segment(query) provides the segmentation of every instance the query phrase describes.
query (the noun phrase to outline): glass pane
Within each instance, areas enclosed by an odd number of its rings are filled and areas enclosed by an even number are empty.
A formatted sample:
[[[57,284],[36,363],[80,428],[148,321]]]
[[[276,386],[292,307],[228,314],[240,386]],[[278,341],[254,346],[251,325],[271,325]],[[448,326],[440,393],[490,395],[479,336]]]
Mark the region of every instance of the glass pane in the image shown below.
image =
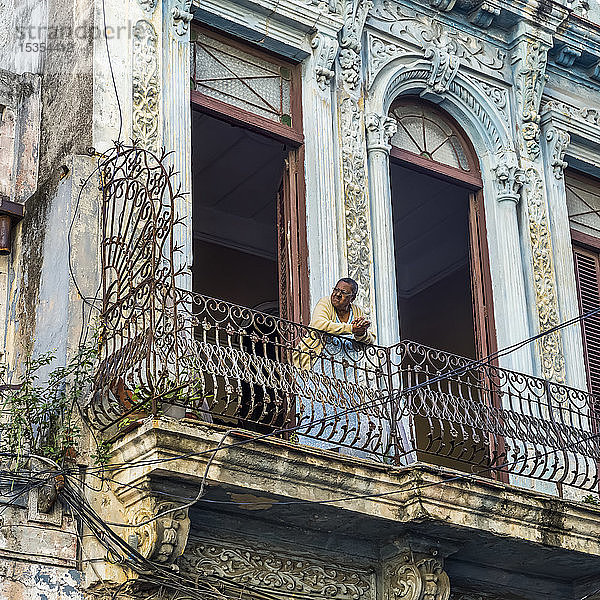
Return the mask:
[[[571,227],[576,230],[594,237],[600,237],[600,182],[590,177],[589,179],[582,176],[574,176],[567,172],[565,179],[567,205]]]
[[[456,168],[460,168],[460,165],[453,147],[448,138],[446,140],[435,152],[433,152],[431,156],[434,161],[442,163]]]
[[[391,140],[392,145],[396,147],[449,166],[466,171],[471,171],[467,152],[455,132],[451,121],[438,111],[426,104],[414,103],[416,104],[399,104],[392,108],[390,115],[398,121],[398,130]]]
[[[290,107],[291,85],[290,70],[216,39],[211,38],[200,32],[195,32],[192,56],[192,78],[194,88],[204,94],[274,121],[290,124]]]

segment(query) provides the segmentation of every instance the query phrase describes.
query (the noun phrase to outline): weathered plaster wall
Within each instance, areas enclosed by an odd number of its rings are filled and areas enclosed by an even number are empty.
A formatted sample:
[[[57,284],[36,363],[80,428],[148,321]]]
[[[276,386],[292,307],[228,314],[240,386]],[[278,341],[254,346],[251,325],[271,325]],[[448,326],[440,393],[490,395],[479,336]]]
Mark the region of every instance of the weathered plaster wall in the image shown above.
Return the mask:
[[[46,54],[42,86],[42,114],[40,154],[40,181],[53,177],[54,170],[59,169],[66,158],[72,154],[84,154],[92,143],[92,132],[91,128],[93,99],[92,90],[93,38],[94,34],[93,19],[94,3],[71,0],[65,3],[55,0],[50,0],[48,6],[48,21],[52,27],[67,32]]]

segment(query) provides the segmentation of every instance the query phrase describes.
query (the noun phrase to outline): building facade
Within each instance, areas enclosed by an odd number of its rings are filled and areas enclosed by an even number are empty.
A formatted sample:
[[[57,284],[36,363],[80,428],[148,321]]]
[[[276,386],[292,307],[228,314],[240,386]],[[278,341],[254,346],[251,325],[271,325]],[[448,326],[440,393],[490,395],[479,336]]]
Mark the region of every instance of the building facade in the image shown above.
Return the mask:
[[[75,367],[52,392],[69,401],[28,439],[15,475],[15,444],[3,446],[0,596],[8,598],[234,598],[376,600],[582,600],[600,597],[598,394],[600,390],[600,81],[600,6],[595,0],[508,2],[501,0],[125,0],[0,2],[3,11],[0,92],[0,333],[2,337],[4,440],[16,397],[25,398],[26,357],[54,356],[38,368],[41,381],[91,346],[96,359],[86,380]],[[347,275],[360,285],[356,301],[370,318],[377,342],[364,344],[307,327],[314,304]],[[58,428],[69,413],[68,443],[48,461],[33,443]]]

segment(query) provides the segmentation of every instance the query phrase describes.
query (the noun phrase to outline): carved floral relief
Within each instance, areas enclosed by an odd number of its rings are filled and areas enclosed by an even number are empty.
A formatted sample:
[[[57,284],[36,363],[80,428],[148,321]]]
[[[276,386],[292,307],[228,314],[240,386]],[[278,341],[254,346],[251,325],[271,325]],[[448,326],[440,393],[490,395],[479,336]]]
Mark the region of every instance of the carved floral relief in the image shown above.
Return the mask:
[[[480,40],[462,32],[453,30],[446,25],[427,16],[414,13],[396,3],[378,0],[370,13],[369,21],[378,26],[384,28],[401,41],[394,43],[372,36],[369,49],[369,81],[373,80],[379,70],[390,61],[403,56],[413,54],[416,48],[426,58],[435,58],[439,54],[444,54],[446,62],[452,62],[452,70],[455,64],[462,64],[478,70],[484,69],[497,75],[505,66],[505,53],[497,48],[490,48]]]
[[[534,168],[528,168],[525,174],[526,178],[524,190],[528,214],[528,225],[532,254],[534,284],[539,327],[540,332],[546,331],[558,325],[560,321],[558,307],[558,300],[556,291],[551,238],[549,223],[545,202],[543,181],[539,172]],[[565,369],[560,332],[554,332],[544,336],[538,340],[542,375],[546,379],[560,383],[565,383]]]
[[[149,21],[139,20],[133,28],[133,61],[132,84],[132,138],[138,140],[141,147],[152,150],[157,148],[159,139],[159,107],[160,97],[158,51],[158,38],[153,26]]]
[[[324,562],[316,558],[303,556],[294,556],[278,549],[267,549],[259,544],[249,545],[201,539],[192,541],[180,562],[181,571],[195,576],[206,575],[215,575],[285,598],[298,595],[308,599],[317,598],[336,598],[336,600],[374,600],[372,576],[369,572]]]

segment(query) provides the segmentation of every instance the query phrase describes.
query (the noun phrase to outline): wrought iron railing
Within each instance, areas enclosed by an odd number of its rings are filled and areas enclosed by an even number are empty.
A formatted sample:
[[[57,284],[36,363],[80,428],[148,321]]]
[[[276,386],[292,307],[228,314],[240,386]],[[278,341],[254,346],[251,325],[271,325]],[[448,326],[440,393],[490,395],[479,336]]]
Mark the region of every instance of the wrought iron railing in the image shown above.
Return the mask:
[[[104,304],[101,319],[101,359],[87,411],[90,421],[110,436],[117,436],[150,414],[162,414],[270,434],[295,443],[398,465],[420,460],[510,481],[520,476],[597,491],[600,454],[595,398],[584,392],[501,368],[487,362],[473,361],[406,340],[392,347],[366,345],[219,300],[179,289],[176,284],[182,268],[175,268],[174,207],[180,195],[172,184],[173,173],[163,166],[165,158],[133,146],[118,146],[100,160],[103,207],[102,240]]]
[[[134,363],[128,368],[118,360],[112,373],[104,369],[105,380],[88,409],[97,426],[118,435],[119,428],[156,413],[267,433],[297,443],[384,462],[406,464],[417,459],[506,480],[510,474],[595,490],[598,484],[598,420],[593,408],[593,397],[584,392],[407,341],[388,348],[356,342],[206,296],[181,292],[180,314],[186,326],[178,329],[179,344],[183,351],[176,380],[154,393],[142,380]]]

